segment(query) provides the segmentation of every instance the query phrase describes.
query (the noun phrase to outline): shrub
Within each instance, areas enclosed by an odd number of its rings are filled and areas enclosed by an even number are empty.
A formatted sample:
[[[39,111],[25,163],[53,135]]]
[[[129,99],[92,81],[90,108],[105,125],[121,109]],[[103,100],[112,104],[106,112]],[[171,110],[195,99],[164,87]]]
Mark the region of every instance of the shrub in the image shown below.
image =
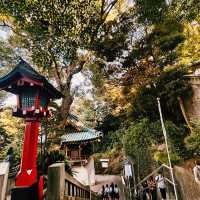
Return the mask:
[[[192,154],[196,155],[200,155],[200,121],[199,121],[195,123],[192,133],[187,137],[186,136],[185,142],[186,146],[189,151],[191,151]]]
[[[51,164],[58,162],[64,162],[65,164],[65,171],[69,173],[71,176],[72,174],[72,170],[65,157],[65,155],[57,150],[56,151],[52,151],[48,152],[45,156],[42,157],[40,153],[38,154],[38,158],[37,162],[38,170],[42,172],[40,173],[47,174],[48,168]]]

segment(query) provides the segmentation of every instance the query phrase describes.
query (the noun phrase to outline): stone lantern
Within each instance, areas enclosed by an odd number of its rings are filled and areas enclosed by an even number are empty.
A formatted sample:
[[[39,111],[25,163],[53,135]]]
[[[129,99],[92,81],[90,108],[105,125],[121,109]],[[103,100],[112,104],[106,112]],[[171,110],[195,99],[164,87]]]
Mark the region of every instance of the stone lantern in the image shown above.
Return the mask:
[[[12,199],[21,199],[19,200],[28,199],[41,199],[40,195],[32,197],[31,192],[23,188],[30,188],[34,185],[38,185],[37,180],[37,155],[38,133],[41,118],[49,116],[48,105],[51,99],[58,99],[64,96],[48,82],[45,77],[41,75],[37,72],[27,63],[21,59],[21,60],[12,71],[0,79],[0,89],[15,94],[17,98],[16,106],[13,110],[13,116],[18,117],[24,118],[26,123],[24,137],[22,156],[20,170],[16,178],[16,187],[14,191],[16,195],[12,195]],[[36,190],[40,193],[41,191]],[[20,193],[24,194],[21,196]],[[39,188],[42,190],[42,187]],[[27,197],[23,197],[23,195]],[[41,185],[41,183],[38,184]]]

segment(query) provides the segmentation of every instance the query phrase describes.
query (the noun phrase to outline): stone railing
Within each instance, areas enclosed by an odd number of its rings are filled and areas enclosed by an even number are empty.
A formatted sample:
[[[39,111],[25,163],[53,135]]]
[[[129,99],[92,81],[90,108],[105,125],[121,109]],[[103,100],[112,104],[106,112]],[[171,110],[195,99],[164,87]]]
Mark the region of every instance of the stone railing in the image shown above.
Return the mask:
[[[7,162],[1,162],[0,165],[0,200],[4,200],[6,196],[7,184],[8,179],[9,167],[9,163]]]
[[[64,167],[64,163],[57,163],[52,165],[51,165],[48,170],[48,187],[47,192],[48,200],[89,200],[89,199],[93,200],[97,200],[98,198],[96,194],[90,191],[89,187],[83,185],[74,178],[65,172]]]

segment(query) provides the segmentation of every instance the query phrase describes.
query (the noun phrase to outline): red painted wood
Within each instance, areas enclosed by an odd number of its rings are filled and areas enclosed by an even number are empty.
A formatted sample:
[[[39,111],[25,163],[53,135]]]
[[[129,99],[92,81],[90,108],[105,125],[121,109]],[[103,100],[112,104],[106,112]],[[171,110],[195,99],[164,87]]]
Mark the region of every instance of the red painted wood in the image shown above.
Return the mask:
[[[36,167],[37,159],[37,150],[38,138],[39,122],[37,121],[27,121],[24,135],[24,142],[22,155],[20,171],[16,178],[16,186],[30,186],[36,182],[37,180],[37,165]]]
[[[40,176],[38,186],[38,200],[42,200],[43,198],[43,190],[44,180],[43,176]]]
[[[36,85],[43,86],[43,83],[41,81],[33,80],[33,79],[26,77],[24,77],[19,80],[22,80],[28,83],[32,83]],[[31,85],[30,87],[32,87]]]
[[[41,98],[39,92],[39,90],[37,96],[36,94],[35,103],[35,108],[39,109],[40,107],[40,102]]]

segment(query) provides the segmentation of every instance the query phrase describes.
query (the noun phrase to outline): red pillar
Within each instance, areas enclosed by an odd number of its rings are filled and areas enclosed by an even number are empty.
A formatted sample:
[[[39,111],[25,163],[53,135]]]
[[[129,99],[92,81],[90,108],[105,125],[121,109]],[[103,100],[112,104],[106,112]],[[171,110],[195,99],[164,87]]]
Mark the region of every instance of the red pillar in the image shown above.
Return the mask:
[[[38,136],[39,122],[37,121],[26,121],[26,124],[24,136],[24,140],[22,156],[21,162],[20,171],[16,178],[16,186],[30,186],[36,182],[37,180],[37,152]]]

